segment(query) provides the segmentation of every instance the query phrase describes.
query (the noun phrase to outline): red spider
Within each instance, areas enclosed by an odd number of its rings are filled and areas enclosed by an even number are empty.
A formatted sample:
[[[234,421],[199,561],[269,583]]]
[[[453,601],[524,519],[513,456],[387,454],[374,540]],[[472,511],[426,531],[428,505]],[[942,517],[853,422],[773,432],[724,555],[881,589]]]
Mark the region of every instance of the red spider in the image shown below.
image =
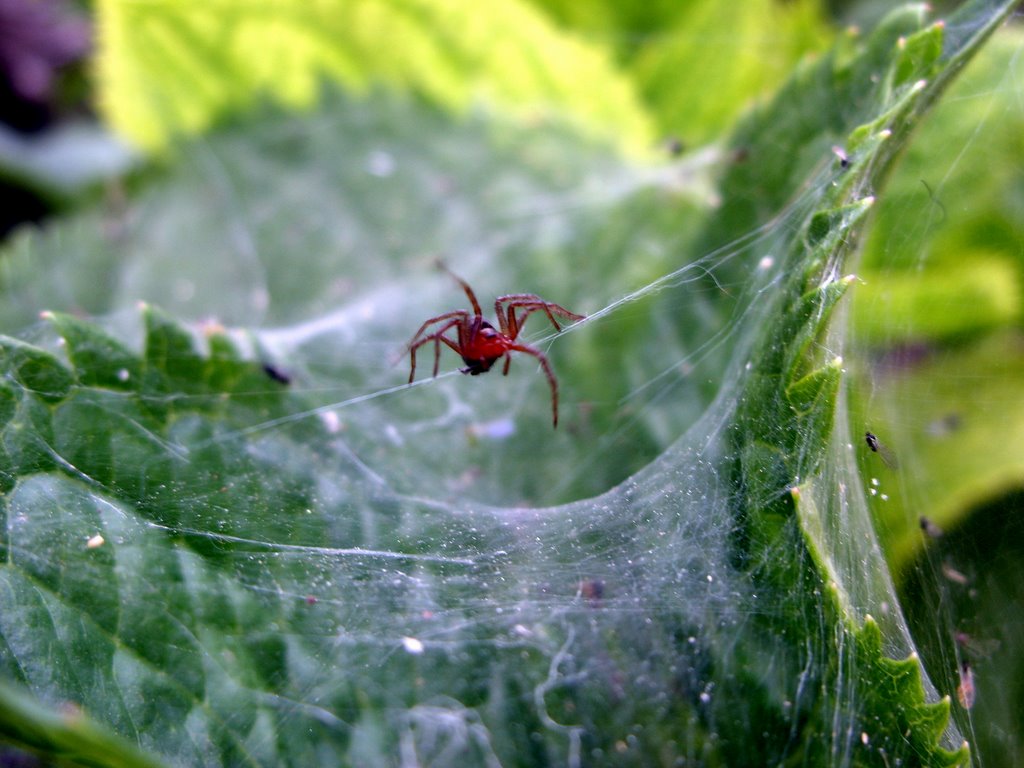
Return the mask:
[[[411,359],[410,384],[414,380],[416,368],[416,350],[432,341],[435,347],[434,376],[438,374],[441,343],[445,344],[461,356],[466,365],[460,372],[476,376],[489,371],[500,358],[505,357],[503,375],[507,375],[511,361],[510,353],[514,351],[529,354],[538,360],[550,384],[552,395],[553,427],[558,427],[558,391],[557,382],[546,356],[538,349],[516,341],[522,327],[529,315],[535,312],[543,312],[557,330],[562,330],[554,315],[577,321],[585,318],[556,304],[550,303],[533,294],[512,294],[498,297],[494,303],[499,329],[483,318],[481,308],[471,287],[442,264],[440,266],[462,286],[473,308],[472,314],[467,310],[456,310],[433,317],[424,322],[407,346]],[[444,335],[452,328],[456,329],[457,340]],[[429,333],[424,333],[433,324],[441,324]],[[522,313],[517,316],[517,308]]]

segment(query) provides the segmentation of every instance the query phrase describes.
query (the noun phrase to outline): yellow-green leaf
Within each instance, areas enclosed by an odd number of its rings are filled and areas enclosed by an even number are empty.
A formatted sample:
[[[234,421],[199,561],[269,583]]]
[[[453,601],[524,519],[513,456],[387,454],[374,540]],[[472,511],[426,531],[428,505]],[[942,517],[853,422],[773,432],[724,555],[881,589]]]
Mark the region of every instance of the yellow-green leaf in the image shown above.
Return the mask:
[[[645,45],[634,65],[634,73],[642,93],[655,110],[660,129],[667,134],[679,136],[687,144],[719,139],[743,110],[754,99],[777,87],[804,54],[826,46],[832,35],[822,16],[820,3],[806,1],[780,3],[773,0],[755,0],[745,3],[723,3],[716,0],[701,0],[687,3],[676,25],[665,34]]]
[[[101,105],[108,121],[123,135],[143,146],[157,149],[178,133],[195,133],[269,98],[296,108],[315,103],[322,82],[335,82],[356,93],[380,86],[414,92],[447,109],[462,111],[480,103],[530,119],[553,114],[567,117],[597,136],[614,137],[627,146],[646,146],[653,135],[629,81],[617,70],[607,51],[554,26],[541,12],[518,0],[493,4],[471,4],[455,0],[320,0],[313,2],[214,0],[205,3],[102,0],[97,4],[100,48],[98,60]]]

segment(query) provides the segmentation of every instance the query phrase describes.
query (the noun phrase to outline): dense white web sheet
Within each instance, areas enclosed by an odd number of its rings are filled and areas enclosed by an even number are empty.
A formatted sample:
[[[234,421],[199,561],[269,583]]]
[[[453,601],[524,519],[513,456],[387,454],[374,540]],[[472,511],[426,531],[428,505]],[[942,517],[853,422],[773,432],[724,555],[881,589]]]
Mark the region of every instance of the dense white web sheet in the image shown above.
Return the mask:
[[[116,549],[117,568],[134,582],[119,584],[122,602],[167,601],[168,651],[184,669],[200,665],[204,680],[163,680],[163,695],[201,708],[201,696],[239,695],[257,712],[249,726],[220,722],[227,736],[202,725],[184,759],[198,759],[226,739],[251,759],[264,760],[311,728],[337,733],[353,763],[391,749],[384,733],[396,734],[400,764],[496,764],[521,723],[554,762],[574,766],[616,759],[605,744],[643,762],[651,731],[667,731],[677,760],[706,760],[719,732],[736,734],[757,726],[759,708],[734,712],[735,697],[753,691],[781,700],[782,711],[801,712],[818,694],[801,681],[822,675],[826,661],[815,629],[795,660],[791,643],[762,630],[815,596],[797,593],[785,604],[763,597],[735,558],[735,459],[725,436],[759,328],[777,311],[771,296],[784,265],[772,255],[804,215],[800,200],[770,225],[605,305],[585,307],[591,317],[560,336],[527,337],[552,357],[563,387],[564,431],[549,434],[547,391],[533,364],[516,361],[510,378],[446,375],[404,386],[405,370],[393,362],[423,296],[409,289],[433,283],[429,296],[460,293],[427,270],[383,290],[362,293],[323,318],[255,333],[253,353],[286,373],[293,402],[310,406],[261,421],[207,425],[200,416],[219,396],[172,396],[161,404],[184,412],[166,436],[134,420],[136,436],[181,463],[183,482],[168,484],[178,518],[164,522],[105,494],[102,482],[78,468],[60,445],[43,444],[73,477],[40,477],[20,485],[10,504],[12,558],[25,572],[45,571],[27,537],[56,535],[65,520],[40,528],[38,515],[82,484],[97,488],[84,515]],[[681,343],[670,325],[646,327],[641,341],[660,350],[651,368],[632,371],[606,432],[588,437],[595,451],[557,455],[573,440],[579,400],[561,354],[586,333],[607,334],[632,313],[676,311],[704,293],[728,306],[691,345]],[[674,442],[638,473],[598,495],[559,506],[534,507],[549,496],[505,473],[506,466],[546,468],[557,495],[622,447],[622,426],[689,396],[687,381],[710,382],[714,396]],[[222,638],[196,634],[172,607],[181,599],[202,615],[226,600],[242,644],[286,657],[284,690],[239,670]],[[858,616],[875,615],[900,642],[886,650],[902,656],[912,647],[888,581],[861,595],[852,577],[848,596]],[[872,536],[862,490],[850,496],[829,536],[850,537],[849,557],[836,573],[886,572],[880,558],[869,565],[852,537]],[[127,717],[147,699],[146,662],[124,649],[113,650],[115,677]],[[760,748],[778,756],[800,751],[802,735],[794,718],[789,744],[775,726]],[[224,484],[249,490],[250,526],[219,500]],[[836,713],[835,764],[842,765],[853,739],[851,714]],[[131,724],[143,745],[158,745],[167,734]],[[117,635],[131,634],[130,612],[117,621]],[[118,397],[99,403],[118,421]],[[265,512],[296,492],[304,501]],[[142,499],[167,498],[164,490],[143,488]],[[687,702],[688,722],[678,723],[678,701]],[[156,467],[138,468],[144,487]],[[790,552],[760,553],[784,561]]]
[[[315,484],[309,530],[302,519],[279,519],[276,531],[218,532],[218,488],[174,488],[191,520],[170,525],[150,521],[118,536],[120,548],[157,533],[226,551],[238,605],[267,604],[288,628],[289,693],[263,701],[279,718],[278,729],[321,727],[345,732],[356,745],[381,725],[339,715],[338,696],[370,695],[386,715],[385,729],[397,734],[402,764],[492,762],[506,735],[467,703],[519,658],[529,670],[507,706],[509,721],[532,720],[553,760],[576,766],[601,757],[594,738],[595,717],[607,717],[622,749],[644,755],[644,729],[678,729],[671,703],[677,696],[694,702],[687,730],[714,732],[722,717],[756,718],[755,712],[729,714],[733,695],[765,687],[795,713],[816,695],[791,673],[788,640],[761,638],[753,660],[748,636],[813,596],[796,594],[785,606],[757,594],[748,574],[734,563],[737,496],[726,435],[758,331],[776,310],[772,292],[785,265],[773,255],[805,214],[802,199],[765,227],[601,307],[559,336],[528,337],[556,360],[582,333],[610,331],[620,319],[655,299],[674,311],[704,293],[728,304],[723,320],[690,350],[680,346],[667,326],[663,341],[648,334],[644,340],[676,358],[672,368],[654,369],[619,400],[635,411],[670,406],[691,377],[713,378],[715,396],[673,444],[633,477],[597,496],[555,507],[507,503],[519,490],[502,471],[505,454],[528,468],[513,446],[567,439],[547,432],[547,391],[533,364],[517,362],[509,379],[458,377],[446,355],[448,373],[406,387],[404,364],[394,364],[396,345],[416,324],[396,318],[397,295],[418,295],[399,286],[361,295],[323,319],[256,333],[255,346],[288,375],[295,400],[324,403],[236,428],[222,427],[200,439],[184,424],[172,452],[195,464],[208,452],[241,450],[255,461],[230,481],[261,494],[276,483],[263,475],[271,465],[285,478],[309,476]],[[902,658],[912,647],[878,551],[854,539],[872,536],[863,489],[851,489],[833,520],[828,539],[849,539],[835,572],[856,616],[872,614],[886,626],[890,653]],[[597,436],[593,448],[558,469],[564,486],[617,448],[614,434]],[[203,602],[206,566],[186,555],[181,563],[193,598]],[[812,631],[800,663],[811,680],[825,660]],[[445,277],[424,270],[405,284],[436,284],[431,293],[461,296]],[[418,679],[411,708],[400,685],[394,695],[378,688],[382,679]],[[700,761],[710,747],[680,737],[678,757]],[[837,440],[843,475],[856,476],[845,430]],[[452,689],[452,667],[492,669],[482,681],[469,675]],[[784,754],[801,749],[795,722],[790,745],[770,739],[763,747]],[[220,667],[215,649],[191,637],[206,666]],[[861,738],[852,731],[836,740],[835,762],[843,765],[847,741]],[[270,746],[254,731],[244,746],[255,755]],[[580,718],[573,700],[605,701]],[[350,367],[362,371],[360,380],[339,389]],[[488,464],[465,466],[482,453],[499,454]],[[851,727],[846,715],[836,712],[837,734]],[[747,274],[746,282],[717,279],[716,274]],[[863,593],[865,567],[879,575]],[[571,369],[561,375],[564,391],[572,393]],[[160,592],[163,570],[145,587]],[[326,443],[301,437],[326,432]],[[785,561],[790,552],[761,554]],[[209,598],[224,589],[214,580]],[[816,184],[831,183],[832,170]]]
[[[310,406],[260,421],[204,423],[202,409],[216,406],[219,395],[172,395],[160,404],[183,412],[165,436],[128,414],[137,440],[152,444],[169,471],[143,464],[138,470],[143,508],[111,498],[61,445],[41,442],[72,477],[40,477],[21,484],[10,501],[12,559],[26,572],[44,572],[56,564],[38,563],[29,539],[57,534],[68,520],[40,527],[39,511],[74,495],[73,486],[96,487],[83,513],[115,548],[122,602],[166,601],[167,652],[185,669],[200,665],[203,680],[162,680],[163,696],[200,708],[196,695],[250,697],[256,714],[249,726],[203,724],[186,759],[196,759],[226,739],[250,759],[261,760],[311,728],[336,731],[353,763],[392,743],[379,733],[396,733],[401,764],[495,763],[521,723],[554,761],[573,766],[615,759],[606,745],[644,761],[648,731],[667,731],[677,759],[702,761],[719,734],[755,727],[759,709],[734,712],[735,697],[755,690],[782,699],[783,711],[801,712],[816,695],[794,672],[791,644],[762,630],[813,596],[796,594],[785,605],[762,597],[735,559],[736,493],[727,430],[758,331],[777,309],[772,297],[785,265],[773,253],[801,222],[810,192],[768,225],[608,303],[584,307],[590,318],[558,336],[527,336],[552,357],[563,387],[564,428],[551,434],[544,382],[530,362],[517,360],[509,377],[469,378],[449,373],[408,387],[395,359],[426,297],[461,298],[456,287],[427,270],[343,301],[328,316],[237,337],[288,379],[292,401]],[[558,455],[578,438],[580,402],[562,354],[585,335],[615,334],[618,324],[648,313],[670,317],[702,301],[711,321],[687,343],[669,323],[644,325],[639,341],[659,354],[630,371],[605,433],[587,436],[595,450]],[[639,472],[601,494],[559,506],[534,507],[551,496],[506,473],[545,470],[557,495],[622,447],[622,427],[691,396],[694,378],[715,394],[665,450]],[[225,601],[243,647],[286,658],[284,688],[254,681],[219,635],[196,634],[174,607],[181,599],[203,616]],[[112,651],[115,677],[127,718],[148,698],[145,665],[123,641]],[[889,650],[904,654],[911,647],[887,580],[878,593],[849,595],[858,615],[876,614],[902,642]],[[831,535],[872,536],[861,493]],[[822,641],[811,632],[796,664],[812,679],[823,672]],[[796,719],[788,745],[775,727],[761,748],[782,755],[802,749]],[[251,525],[220,500],[226,483],[250,509]],[[143,744],[159,745],[166,734],[131,724]],[[121,399],[111,394],[96,404],[118,422]],[[176,513],[143,511],[169,495]],[[131,610],[117,620],[117,635],[131,635]],[[836,740],[835,763],[845,755],[852,732]],[[472,260],[452,265],[478,284]],[[147,487],[154,474],[170,475],[167,489]],[[505,292],[501,266],[483,272]],[[687,702],[688,723],[678,723],[678,701]],[[835,726],[841,734],[850,716],[837,712]],[[869,565],[860,560],[844,564],[849,574]]]

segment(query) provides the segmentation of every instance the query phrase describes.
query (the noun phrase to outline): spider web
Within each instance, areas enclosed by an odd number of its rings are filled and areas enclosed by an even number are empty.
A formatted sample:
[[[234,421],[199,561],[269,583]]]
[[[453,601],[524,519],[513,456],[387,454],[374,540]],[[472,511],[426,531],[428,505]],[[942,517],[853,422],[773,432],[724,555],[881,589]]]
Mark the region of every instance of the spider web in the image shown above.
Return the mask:
[[[18,243],[8,257],[8,329],[45,307],[104,316],[105,333],[64,313],[21,332],[36,352],[9,343],[9,424],[33,426],[30,439],[4,432],[10,463],[29,468],[6,486],[1,668],[50,705],[72,701],[137,744],[177,763],[444,765],[854,764],[938,760],[922,730],[956,750],[962,737],[926,704],[955,691],[948,675],[917,682],[918,662],[885,664],[915,651],[870,513],[884,494],[894,501],[903,468],[885,473],[862,443],[859,395],[839,388],[836,423],[819,424],[815,398],[799,395],[840,371],[845,316],[821,333],[847,282],[838,243],[857,231],[873,192],[830,147],[847,135],[817,134],[793,163],[805,175],[774,205],[757,190],[724,197],[765,154],[786,155],[792,123],[739,149],[710,150],[640,169],[555,127],[515,136],[482,122],[457,127],[417,106],[376,98],[371,109],[338,99],[302,122],[271,115],[244,137],[225,135],[190,151],[183,173],[126,211],[115,210]],[[535,292],[589,318],[555,336],[532,318],[522,337],[549,355],[560,382],[562,424],[552,431],[546,382],[532,359],[516,357],[509,376],[459,377],[454,354],[442,358],[442,375],[407,386],[403,344],[424,318],[465,305],[460,288],[430,267],[439,256],[471,283],[485,308],[498,293]],[[805,368],[795,387],[808,418],[791,427],[752,399],[752,383],[793,341],[764,334],[789,315]],[[83,275],[16,283],[20,262],[65,259],[72,248]],[[819,253],[807,317],[792,302],[793,278]],[[850,205],[832,210],[824,232],[807,225],[825,198],[850,184]],[[868,399],[871,427],[899,445],[898,423]],[[901,214],[916,222],[934,213],[930,199],[914,199]],[[309,176],[290,177],[297,141],[311,157]],[[948,667],[957,650],[938,642],[933,669]],[[913,97],[912,84],[878,106],[881,114]],[[79,374],[64,383],[50,361],[64,358]],[[877,674],[897,690],[879,706]],[[335,162],[338,134],[347,137],[348,154]],[[914,572],[933,576],[941,566],[924,560]],[[966,734],[975,728],[966,709],[957,718]],[[882,158],[867,140],[864,158]]]

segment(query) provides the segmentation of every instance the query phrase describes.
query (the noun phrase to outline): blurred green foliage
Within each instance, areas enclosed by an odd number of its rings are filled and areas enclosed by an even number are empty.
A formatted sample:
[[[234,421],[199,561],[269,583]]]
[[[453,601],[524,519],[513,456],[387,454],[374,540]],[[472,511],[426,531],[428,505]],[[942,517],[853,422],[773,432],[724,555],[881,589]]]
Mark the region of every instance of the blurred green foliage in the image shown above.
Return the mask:
[[[962,684],[962,664],[969,664],[978,702],[973,720],[962,706],[954,710],[965,731],[972,729],[986,765],[1013,767],[1024,753],[1019,714],[1021,710],[1019,617],[1022,603],[1018,563],[1024,531],[1019,523],[1020,492],[1024,482],[1024,314],[1024,181],[1016,158],[1024,156],[1024,116],[1019,85],[1024,77],[1021,29],[1011,24],[966,69],[918,132],[880,199],[863,253],[862,284],[854,291],[851,309],[855,362],[853,433],[876,432],[900,463],[896,472],[861,444],[859,452],[866,473],[879,479],[877,493],[871,499],[881,541],[905,592],[908,609],[932,677],[952,690]],[[938,539],[922,531],[921,526],[946,533]]]
[[[522,0],[475,6],[458,0],[331,0],[314,3],[273,3],[256,13],[245,0],[222,0],[200,4],[160,4],[99,0],[98,13],[100,102],[109,122],[129,138],[148,148],[163,146],[175,135],[198,132],[248,110],[265,97],[293,108],[312,108],[326,81],[359,93],[382,86],[413,90],[438,105],[464,113],[479,105],[536,120],[556,112],[597,136],[617,137],[625,147],[641,148],[651,142],[650,120],[638,101],[627,77],[615,66],[606,47],[559,31],[539,10]]]
[[[1008,28],[971,64],[914,139],[881,198],[864,250],[861,280],[851,307],[854,340],[860,347],[860,419],[906,457],[908,489],[880,508],[883,538],[898,569],[915,557],[922,542],[913,527],[919,514],[926,514],[941,526],[953,526],[979,505],[1019,485],[1024,475],[1024,412],[1019,406],[1022,303],[1024,296],[1024,182],[1009,159],[1024,153],[1024,110],[1014,85],[1023,78],[1020,29]]]

